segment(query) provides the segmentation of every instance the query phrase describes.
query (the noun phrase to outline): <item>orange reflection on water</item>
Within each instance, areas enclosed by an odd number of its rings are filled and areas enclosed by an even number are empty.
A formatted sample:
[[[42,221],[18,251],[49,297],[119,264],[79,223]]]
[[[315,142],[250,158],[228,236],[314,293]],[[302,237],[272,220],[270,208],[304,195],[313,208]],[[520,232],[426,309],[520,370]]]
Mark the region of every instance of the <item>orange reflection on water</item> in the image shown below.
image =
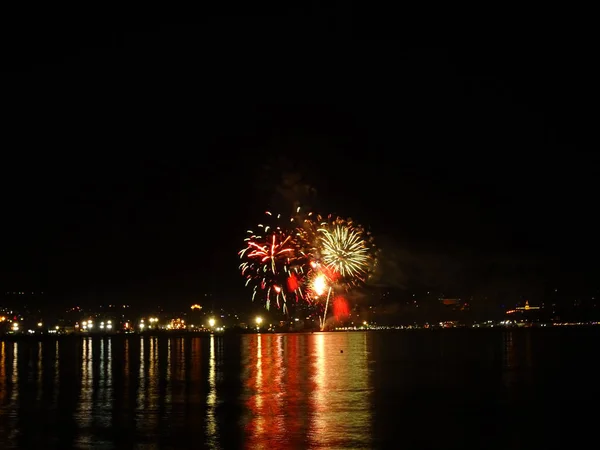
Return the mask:
[[[250,371],[250,375],[246,382],[246,387],[252,392],[247,401],[247,405],[251,415],[251,418],[246,427],[248,437],[246,441],[247,448],[268,448],[270,439],[277,431],[275,427],[268,428],[271,423],[269,415],[265,407],[265,397],[263,385],[263,334],[252,336],[248,346],[248,350],[250,357],[248,362]]]
[[[173,402],[177,405],[186,403],[187,399],[187,383],[185,383],[186,375],[186,345],[185,347],[186,339],[184,338],[175,338],[173,341],[172,352],[173,350],[173,361],[174,361],[172,374],[173,398]]]
[[[300,439],[306,434],[308,425],[308,400],[313,384],[309,372],[310,368],[307,341],[311,337],[306,335],[291,334],[278,336],[277,342],[284,342],[283,351],[279,351],[277,355],[277,371],[280,375],[279,390],[278,396],[280,407],[284,417],[280,424],[281,429],[285,432],[283,439]]]
[[[196,338],[192,338],[191,346],[190,363],[191,366],[190,373],[191,380],[196,384],[190,391],[190,401],[195,404],[202,402],[202,387],[200,382],[202,379],[202,342],[201,338],[194,337]]]
[[[248,415],[245,428],[247,448],[280,448],[289,447],[291,440],[297,439],[302,440],[302,418],[306,416],[306,409],[301,406],[303,398],[307,398],[309,390],[306,385],[307,377],[302,375],[302,361],[304,357],[301,353],[302,343],[306,336],[296,335],[268,335],[258,334],[246,337],[243,349],[247,374],[244,387]]]
[[[367,333],[316,333],[311,334],[261,335],[248,335],[243,338],[244,390],[243,397],[247,406],[245,422],[246,448],[371,448],[371,389],[369,379]]]
[[[3,404],[6,396],[7,388],[6,365],[6,357],[5,342],[1,340],[0,345],[0,405]]]

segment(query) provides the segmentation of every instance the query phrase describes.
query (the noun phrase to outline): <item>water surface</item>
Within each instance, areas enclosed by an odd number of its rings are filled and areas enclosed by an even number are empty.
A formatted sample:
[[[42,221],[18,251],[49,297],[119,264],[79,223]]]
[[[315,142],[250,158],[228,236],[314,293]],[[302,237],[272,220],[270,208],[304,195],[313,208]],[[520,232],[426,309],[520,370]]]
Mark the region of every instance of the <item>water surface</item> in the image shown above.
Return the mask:
[[[250,449],[307,448],[554,448],[569,447],[593,437],[599,368],[595,356],[600,334],[594,330],[566,330],[358,332],[348,333],[278,334],[173,338],[157,337],[68,338],[55,341],[0,341],[0,448],[58,448],[246,448]]]

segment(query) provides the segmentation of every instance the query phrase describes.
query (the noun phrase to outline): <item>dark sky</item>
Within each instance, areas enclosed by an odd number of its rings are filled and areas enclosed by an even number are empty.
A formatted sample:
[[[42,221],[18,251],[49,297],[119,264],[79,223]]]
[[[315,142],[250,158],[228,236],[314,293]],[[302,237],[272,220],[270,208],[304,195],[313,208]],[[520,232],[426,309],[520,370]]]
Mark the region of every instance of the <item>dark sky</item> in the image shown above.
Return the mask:
[[[433,286],[463,294],[493,291],[502,283],[582,284],[591,286],[598,268],[597,207],[598,158],[590,120],[591,65],[583,48],[567,40],[542,39],[534,33],[526,39],[482,39],[475,35],[462,42],[440,38],[425,46],[396,34],[391,20],[335,11],[306,14],[207,16],[195,24],[115,25],[108,22],[87,27],[22,27],[4,32],[12,43],[2,59],[3,110],[1,168],[2,227],[0,285],[6,290],[44,289],[65,301],[103,301],[110,298],[187,302],[209,292],[226,302],[246,301],[236,255],[246,229],[256,223],[265,209],[287,206],[281,188],[289,179],[316,190],[309,203],[316,209],[352,217],[371,227],[384,253],[380,284],[396,286]]]

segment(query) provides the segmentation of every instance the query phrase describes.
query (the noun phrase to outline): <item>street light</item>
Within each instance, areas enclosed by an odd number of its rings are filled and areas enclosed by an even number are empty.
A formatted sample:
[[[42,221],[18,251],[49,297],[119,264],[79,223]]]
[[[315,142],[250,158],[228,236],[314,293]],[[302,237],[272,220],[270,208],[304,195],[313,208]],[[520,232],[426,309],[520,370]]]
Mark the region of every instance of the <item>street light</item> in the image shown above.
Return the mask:
[[[257,326],[257,330],[259,330],[260,326],[261,325],[263,321],[262,317],[258,316],[259,317],[256,317],[255,321]]]
[[[214,318],[210,318],[209,321],[209,325],[211,328],[214,327],[216,322]]]

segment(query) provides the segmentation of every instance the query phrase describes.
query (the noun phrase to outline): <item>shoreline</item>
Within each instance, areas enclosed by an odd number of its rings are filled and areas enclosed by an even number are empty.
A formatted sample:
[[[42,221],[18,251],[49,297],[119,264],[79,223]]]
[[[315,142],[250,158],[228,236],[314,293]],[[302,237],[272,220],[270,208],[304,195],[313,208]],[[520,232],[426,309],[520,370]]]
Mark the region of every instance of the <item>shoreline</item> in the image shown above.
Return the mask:
[[[219,332],[215,333],[205,332],[174,332],[170,331],[160,332],[120,333],[75,333],[58,335],[54,334],[50,335],[0,335],[0,341],[13,342],[19,341],[30,342],[55,341],[62,340],[73,340],[88,337],[106,339],[126,339],[132,337],[184,338],[191,337],[208,337],[212,335],[220,337],[226,337],[263,334],[267,335],[282,334],[291,334],[340,333],[372,332],[380,333],[403,332],[464,332],[468,331],[481,332],[515,332],[537,330],[541,330],[546,331],[560,329],[562,330],[567,329],[571,330],[576,329],[600,329],[600,327],[592,325],[576,325],[572,326],[530,327],[501,327],[473,328],[467,327],[445,328],[410,328],[372,329],[313,331],[309,330],[295,331],[265,332]]]

